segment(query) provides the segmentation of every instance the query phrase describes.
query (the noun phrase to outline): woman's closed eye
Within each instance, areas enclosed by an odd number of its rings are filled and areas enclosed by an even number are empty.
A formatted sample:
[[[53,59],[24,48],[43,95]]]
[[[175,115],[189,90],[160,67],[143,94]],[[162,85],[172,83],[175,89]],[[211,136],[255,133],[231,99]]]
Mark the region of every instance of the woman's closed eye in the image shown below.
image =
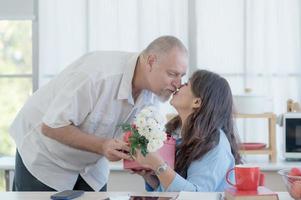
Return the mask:
[[[182,84],[178,89],[182,88],[183,86],[187,86],[188,84],[188,82],[186,82]]]

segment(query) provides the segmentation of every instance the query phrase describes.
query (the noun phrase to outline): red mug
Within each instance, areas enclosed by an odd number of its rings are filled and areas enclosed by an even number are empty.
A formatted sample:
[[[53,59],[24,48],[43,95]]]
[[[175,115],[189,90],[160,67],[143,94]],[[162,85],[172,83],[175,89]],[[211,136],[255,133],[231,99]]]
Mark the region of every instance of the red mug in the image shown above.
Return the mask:
[[[238,190],[251,191],[256,191],[258,187],[259,186],[263,186],[264,184],[264,174],[261,173],[259,167],[244,166],[242,165],[240,166],[236,166],[228,171],[226,175],[226,179],[227,183],[233,186]],[[236,184],[231,183],[231,182],[229,179],[230,172],[232,171],[235,170],[235,180]]]

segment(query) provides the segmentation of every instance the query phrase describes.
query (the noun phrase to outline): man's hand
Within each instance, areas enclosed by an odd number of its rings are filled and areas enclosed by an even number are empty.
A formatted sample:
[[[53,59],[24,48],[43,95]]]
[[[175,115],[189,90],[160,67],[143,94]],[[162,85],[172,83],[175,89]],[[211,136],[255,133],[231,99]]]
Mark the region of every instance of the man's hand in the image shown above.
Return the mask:
[[[105,156],[109,161],[117,161],[123,159],[132,160],[131,156],[127,153],[130,151],[130,148],[127,143],[121,140],[117,139],[104,139],[101,150],[101,154]]]
[[[106,139],[98,137],[94,135],[89,134],[82,131],[76,126],[70,125],[64,127],[56,128],[52,128],[46,125],[47,124],[42,124],[41,130],[44,135],[53,139],[59,142],[77,149],[83,150],[91,152],[98,154],[101,154],[111,161],[116,161],[121,159],[125,159],[132,160],[130,155],[126,153],[128,153],[130,149],[127,143],[121,140],[115,139]]]

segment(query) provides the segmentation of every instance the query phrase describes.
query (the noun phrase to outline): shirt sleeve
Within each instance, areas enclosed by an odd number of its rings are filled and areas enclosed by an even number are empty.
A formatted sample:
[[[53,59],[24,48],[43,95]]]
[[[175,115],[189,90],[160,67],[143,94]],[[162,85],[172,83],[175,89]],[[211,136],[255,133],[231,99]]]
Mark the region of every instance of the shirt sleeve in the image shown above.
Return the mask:
[[[208,153],[200,160],[195,161],[189,166],[187,174],[187,179],[185,179],[178,174],[177,174],[172,182],[166,190],[161,186],[165,192],[193,191],[194,192],[213,192],[217,191],[219,187],[225,180],[225,175],[230,168],[233,167],[232,156],[227,153],[221,149],[216,150]]]
[[[154,190],[146,181],[145,183],[145,190],[148,192],[153,192]]]
[[[93,101],[95,95],[93,91],[95,89],[92,82],[86,74],[82,73],[78,73],[68,77],[66,80],[62,81],[60,86],[56,87],[58,91],[53,91],[54,97],[51,102],[42,120],[45,124],[53,128],[57,128],[73,124],[77,126],[81,124],[89,113],[90,113],[93,107],[94,102]]]

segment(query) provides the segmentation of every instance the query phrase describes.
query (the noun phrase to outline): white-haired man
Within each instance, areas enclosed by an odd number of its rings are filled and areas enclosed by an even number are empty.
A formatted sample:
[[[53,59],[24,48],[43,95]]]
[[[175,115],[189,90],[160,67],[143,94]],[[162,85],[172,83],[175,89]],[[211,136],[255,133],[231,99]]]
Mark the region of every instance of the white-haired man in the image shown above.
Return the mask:
[[[159,101],[166,101],[170,96],[181,84],[181,78],[186,72],[188,65],[188,54],[187,50],[180,40],[172,36],[163,36],[156,39],[141,53],[115,52],[100,51],[89,53],[73,63],[47,84],[35,92],[28,100],[18,114],[11,127],[10,132],[17,145],[15,176],[12,190],[19,191],[47,191],[55,190],[60,191],[68,189],[92,191],[105,191],[109,172],[108,161],[116,161],[122,159],[130,159],[129,155],[123,152],[129,150],[127,144],[119,139],[121,132],[117,125],[131,121],[136,112],[146,105],[152,104],[157,105]]]

